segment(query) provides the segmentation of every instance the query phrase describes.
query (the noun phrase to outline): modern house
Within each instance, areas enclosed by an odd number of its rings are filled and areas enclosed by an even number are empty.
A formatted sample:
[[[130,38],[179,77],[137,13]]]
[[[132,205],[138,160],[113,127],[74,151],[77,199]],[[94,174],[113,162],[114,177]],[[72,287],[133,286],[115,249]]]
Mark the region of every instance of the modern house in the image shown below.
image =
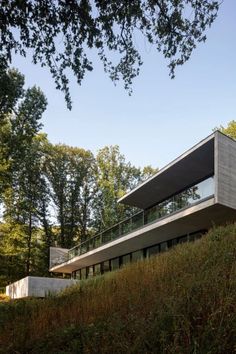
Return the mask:
[[[117,269],[125,264],[165,251],[176,244],[188,241],[192,241],[200,237],[212,226],[231,222],[236,220],[236,141],[216,131],[180,156],[159,171],[153,176],[122,197],[119,202],[142,209],[142,211],[131,217],[98,234],[88,240],[69,250],[55,248],[51,248],[50,271],[54,273],[70,273],[74,279],[83,279]]]
[[[165,251],[176,244],[197,239],[203,235],[212,226],[231,222],[236,220],[236,141],[216,131],[180,156],[159,171],[153,176],[122,197],[118,202],[141,208],[140,212],[104,231],[71,249],[51,248],[50,253],[50,271],[54,273],[70,273],[72,279],[64,279],[29,277],[20,280],[7,287],[7,293],[13,298],[28,296],[43,296],[49,292],[56,292],[67,286],[72,285],[76,279],[83,279],[117,269],[125,264]]]

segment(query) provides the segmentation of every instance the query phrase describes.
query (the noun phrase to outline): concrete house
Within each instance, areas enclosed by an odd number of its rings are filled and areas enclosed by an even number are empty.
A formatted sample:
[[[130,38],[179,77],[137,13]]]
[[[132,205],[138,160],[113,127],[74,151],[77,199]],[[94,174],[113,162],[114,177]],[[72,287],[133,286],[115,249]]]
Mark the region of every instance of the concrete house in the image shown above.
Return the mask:
[[[54,273],[70,273],[73,283],[77,279],[83,279],[115,270],[128,263],[165,251],[179,243],[193,241],[201,236],[214,225],[224,224],[236,220],[236,141],[216,131],[160,170],[153,176],[122,197],[118,202],[140,208],[140,212],[104,231],[71,249],[51,248],[50,253],[50,271]],[[17,282],[8,287],[7,293],[11,294],[10,287],[16,286]]]
[[[140,212],[130,218],[119,223],[69,250],[51,248],[50,272],[58,273],[70,273],[74,279],[83,279],[117,269],[123,265],[164,251],[179,243],[195,240],[200,237],[212,226],[222,224],[236,220],[236,142],[230,138],[217,131],[206,138],[177,158],[154,175],[121,198],[118,202],[143,209]]]

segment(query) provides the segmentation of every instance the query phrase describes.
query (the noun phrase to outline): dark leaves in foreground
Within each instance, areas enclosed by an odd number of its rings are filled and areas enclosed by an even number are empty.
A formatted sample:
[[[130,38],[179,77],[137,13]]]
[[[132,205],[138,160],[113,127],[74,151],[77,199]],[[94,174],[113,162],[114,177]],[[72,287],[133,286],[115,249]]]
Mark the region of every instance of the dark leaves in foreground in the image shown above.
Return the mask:
[[[205,41],[206,37],[205,33],[216,18],[220,2],[211,0],[135,0],[131,1],[99,0],[92,1],[86,0],[76,0],[38,1],[30,0],[24,1],[2,0],[0,8],[0,55],[4,55],[10,63],[13,52],[25,56],[28,49],[32,54],[33,62],[49,67],[57,88],[64,92],[68,108],[71,108],[71,100],[69,91],[68,68],[76,77],[77,81],[80,85],[86,72],[92,71],[93,66],[89,56],[93,47],[103,64],[104,68],[115,84],[119,79],[123,79],[125,88],[131,93],[132,80],[138,75],[142,60],[139,49],[136,44],[141,35],[168,59],[169,63],[170,75],[173,79],[176,66],[181,65],[189,59],[193,50],[198,42]],[[112,53],[112,60],[109,58]]]

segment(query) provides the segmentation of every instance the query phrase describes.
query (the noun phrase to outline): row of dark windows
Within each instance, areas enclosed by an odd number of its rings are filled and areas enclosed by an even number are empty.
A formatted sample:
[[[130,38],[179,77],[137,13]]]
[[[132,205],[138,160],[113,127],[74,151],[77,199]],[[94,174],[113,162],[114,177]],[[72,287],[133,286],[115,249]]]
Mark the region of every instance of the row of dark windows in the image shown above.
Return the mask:
[[[185,235],[163,242],[154,245],[150,247],[135,251],[112,259],[77,270],[72,273],[72,278],[76,279],[80,279],[80,280],[103,274],[107,272],[114,271],[131,262],[135,262],[142,259],[152,257],[150,256],[156,255],[162,252],[166,251],[176,245],[186,242],[194,241],[202,236],[207,230],[202,230],[196,232]]]

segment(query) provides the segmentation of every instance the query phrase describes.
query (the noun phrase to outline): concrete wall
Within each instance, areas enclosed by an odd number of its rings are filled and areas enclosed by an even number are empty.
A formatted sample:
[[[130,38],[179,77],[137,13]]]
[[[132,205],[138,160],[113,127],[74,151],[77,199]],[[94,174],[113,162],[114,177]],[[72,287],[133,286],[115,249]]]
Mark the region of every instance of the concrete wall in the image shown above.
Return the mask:
[[[216,202],[229,207],[236,209],[236,142],[230,138],[218,132],[217,131],[215,141],[215,158],[216,190]]]
[[[10,298],[15,299],[32,296],[35,297],[44,297],[49,294],[54,294],[59,292],[67,287],[71,286],[77,283],[77,281],[72,279],[47,278],[45,277],[36,277],[28,276],[7,286],[6,289],[6,293]]]
[[[30,296],[28,295],[29,283],[29,276],[11,284],[6,287],[6,295],[13,299],[15,299]]]
[[[67,261],[68,251],[68,249],[56,247],[50,247],[50,254],[49,269],[55,265],[56,264],[61,263]]]

